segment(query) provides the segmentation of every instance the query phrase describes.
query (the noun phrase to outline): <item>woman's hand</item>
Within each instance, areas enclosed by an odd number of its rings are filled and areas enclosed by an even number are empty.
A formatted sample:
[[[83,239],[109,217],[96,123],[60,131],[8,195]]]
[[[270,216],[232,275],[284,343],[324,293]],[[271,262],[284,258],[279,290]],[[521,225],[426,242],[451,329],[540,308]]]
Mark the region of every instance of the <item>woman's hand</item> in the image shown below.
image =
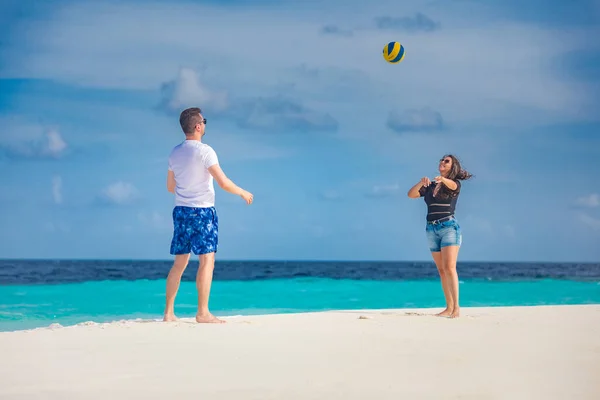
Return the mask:
[[[418,182],[409,190],[407,194],[409,198],[417,198],[421,197],[420,190],[422,187],[430,186],[431,182],[428,177],[424,177]]]

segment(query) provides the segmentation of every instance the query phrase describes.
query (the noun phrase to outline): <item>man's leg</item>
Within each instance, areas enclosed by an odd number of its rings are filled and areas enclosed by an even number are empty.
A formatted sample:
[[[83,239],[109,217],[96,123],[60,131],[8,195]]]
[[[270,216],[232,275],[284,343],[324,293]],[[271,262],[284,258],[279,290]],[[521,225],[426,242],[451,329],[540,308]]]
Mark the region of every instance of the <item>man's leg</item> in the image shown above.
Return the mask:
[[[196,321],[200,323],[224,323],[224,320],[219,319],[210,313],[209,308],[209,303],[210,293],[213,276],[215,257],[215,252],[199,255],[199,268],[197,274],[196,282],[198,293],[198,311],[196,317]]]
[[[166,304],[163,321],[175,321],[177,319],[174,313],[174,302],[180,283],[181,278],[184,271],[188,264],[191,250],[191,242],[188,234],[189,214],[191,209],[187,207],[176,206],[173,211],[173,223],[174,229],[170,249],[170,254],[175,256],[175,260],[167,278],[166,297]]]
[[[180,283],[182,275],[188,265],[190,254],[182,254],[176,255],[173,265],[167,277],[166,296],[166,304],[163,321],[176,321],[177,319],[174,312],[174,305],[175,299]]]
[[[192,248],[195,254],[199,254],[199,268],[197,273],[196,282],[198,293],[198,311],[196,317],[196,321],[200,323],[221,323],[226,322],[213,316],[209,310],[209,301],[215,261],[215,256],[218,246],[218,216],[214,207],[202,209],[198,213],[198,221],[192,242],[193,242]]]

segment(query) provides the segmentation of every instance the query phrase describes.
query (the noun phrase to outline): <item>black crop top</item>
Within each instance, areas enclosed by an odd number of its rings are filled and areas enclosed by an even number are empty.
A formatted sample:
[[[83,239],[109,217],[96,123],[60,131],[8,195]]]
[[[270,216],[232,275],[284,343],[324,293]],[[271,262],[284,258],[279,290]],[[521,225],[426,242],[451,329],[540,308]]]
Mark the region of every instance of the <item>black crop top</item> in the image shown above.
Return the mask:
[[[423,186],[419,190],[420,197],[424,197],[424,200],[427,205],[427,222],[454,215],[456,204],[460,193],[461,185],[460,181],[454,180],[457,185],[456,190],[452,191],[442,183],[436,197],[433,196],[434,190],[438,184],[434,181],[427,187]],[[450,193],[450,197],[446,195]]]

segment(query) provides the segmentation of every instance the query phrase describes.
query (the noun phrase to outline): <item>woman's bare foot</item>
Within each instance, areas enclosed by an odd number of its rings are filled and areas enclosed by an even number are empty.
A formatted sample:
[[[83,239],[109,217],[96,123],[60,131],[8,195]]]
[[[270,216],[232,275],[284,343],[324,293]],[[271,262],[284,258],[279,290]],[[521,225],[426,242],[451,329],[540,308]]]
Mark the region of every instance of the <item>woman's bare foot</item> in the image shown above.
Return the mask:
[[[456,306],[452,312],[449,317],[452,318],[458,318],[460,315],[460,308]]]
[[[451,309],[447,308],[441,312],[435,315],[438,316],[443,317],[447,317],[451,315],[453,311]]]
[[[175,322],[179,320],[174,314],[165,314],[163,320],[165,322]]]
[[[227,322],[216,317],[210,313],[209,313],[205,315],[196,314],[196,322],[199,323],[223,323]]]

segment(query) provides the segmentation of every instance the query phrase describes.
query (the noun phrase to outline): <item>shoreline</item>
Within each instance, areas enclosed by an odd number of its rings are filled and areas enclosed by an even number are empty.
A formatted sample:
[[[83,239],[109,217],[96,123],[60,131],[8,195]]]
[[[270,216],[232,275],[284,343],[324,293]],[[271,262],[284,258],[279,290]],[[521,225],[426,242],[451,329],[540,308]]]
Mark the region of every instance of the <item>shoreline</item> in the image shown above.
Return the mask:
[[[443,310],[443,307],[416,307],[414,308],[380,308],[348,309],[333,309],[298,311],[285,311],[230,315],[219,312],[213,312],[214,315],[221,319],[228,320],[234,320],[240,318],[257,318],[281,316],[297,316],[330,313],[359,313],[368,314],[387,313],[392,312],[415,316],[426,316],[444,319],[452,319],[445,317],[438,317],[435,314]],[[105,327],[116,324],[159,323],[163,323],[162,315],[155,318],[120,318],[102,322],[96,321],[92,319],[70,324],[63,324],[56,322],[52,322],[46,325],[30,328],[26,328],[11,330],[0,330],[0,339],[3,334],[9,334],[47,330],[70,329],[78,327],[91,326],[98,326]],[[473,311],[478,312],[499,309],[537,309],[571,307],[600,307],[600,303],[579,303],[577,304],[551,304],[529,305],[499,305],[469,306],[461,307],[461,315],[458,319],[471,317],[466,312]],[[169,323],[191,323],[196,324],[194,315],[187,317],[182,317],[178,315],[179,321]]]
[[[463,307],[459,319],[432,316],[439,308],[318,311],[314,312],[225,317],[227,324],[197,324],[184,317],[179,322],[121,321],[100,324],[86,323],[55,329],[50,327],[0,333],[0,351],[5,362],[0,364],[0,397],[58,399],[71,398],[102,399],[159,398],[178,396],[228,400],[239,399],[323,399],[340,398],[355,400],[368,398],[453,399],[596,399],[600,397],[597,375],[600,369],[600,304],[577,305]]]

